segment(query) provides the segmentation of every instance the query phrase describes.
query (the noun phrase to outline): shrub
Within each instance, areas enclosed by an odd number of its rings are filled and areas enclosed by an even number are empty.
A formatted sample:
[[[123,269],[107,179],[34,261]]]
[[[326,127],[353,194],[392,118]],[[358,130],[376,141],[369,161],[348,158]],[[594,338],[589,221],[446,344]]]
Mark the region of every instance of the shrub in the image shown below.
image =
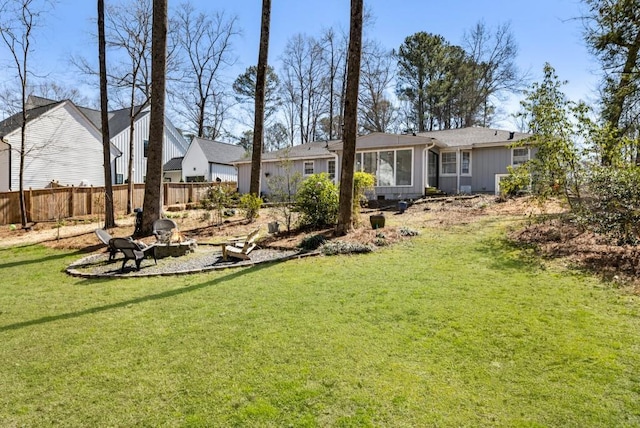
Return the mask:
[[[207,190],[203,198],[200,203],[203,209],[210,211],[213,211],[215,224],[222,224],[225,207],[231,202],[231,195],[232,191],[227,187],[216,184],[212,184]]]
[[[507,169],[509,174],[500,181],[500,197],[503,199],[507,199],[508,197],[512,197],[524,192],[530,188],[531,180],[530,172],[527,164],[514,168],[508,165]]]
[[[373,251],[373,247],[369,245],[358,243],[353,243],[341,241],[333,241],[327,243],[323,245],[321,249],[323,254],[328,255],[348,254],[365,253],[369,253]]]
[[[263,201],[261,198],[253,194],[244,194],[240,199],[239,203],[240,207],[244,212],[246,219],[252,221],[258,217],[260,208],[261,208]]]
[[[327,241],[324,235],[315,235],[309,236],[304,238],[299,245],[299,247],[305,250],[315,250],[325,243]]]
[[[595,167],[588,176],[588,183],[589,197],[585,201],[582,208],[577,214],[577,218],[586,228],[614,239],[620,244],[626,244],[637,245],[640,232],[640,168],[635,166],[621,169],[608,167]]]
[[[369,173],[359,171],[354,173],[354,183],[353,206],[353,216],[355,221],[359,222],[360,209],[362,205],[367,203],[368,199],[365,193],[374,189],[375,183],[375,176]]]
[[[320,228],[326,226],[334,225],[337,220],[339,195],[336,185],[331,181],[326,173],[310,175],[302,184],[301,188],[296,197],[296,208],[300,213],[300,225],[304,227]]]
[[[399,230],[399,234],[404,237],[418,236],[420,233],[419,231],[406,227],[401,227]]]

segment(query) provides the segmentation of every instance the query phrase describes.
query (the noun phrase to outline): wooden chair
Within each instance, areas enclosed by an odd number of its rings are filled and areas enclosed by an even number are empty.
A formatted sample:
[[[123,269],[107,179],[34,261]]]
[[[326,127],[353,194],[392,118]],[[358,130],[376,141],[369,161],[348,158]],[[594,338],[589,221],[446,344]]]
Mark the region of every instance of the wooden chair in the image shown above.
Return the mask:
[[[123,272],[126,264],[128,260],[134,260],[136,266],[136,270],[140,271],[140,265],[142,260],[149,255],[152,255],[156,264],[157,264],[154,245],[147,246],[143,246],[139,243],[126,238],[112,238],[109,243],[118,251],[123,252],[124,258],[120,272]]]
[[[222,245],[222,250],[223,260],[227,261],[229,257],[236,258],[242,260],[249,260],[249,254],[256,246],[255,242],[258,237],[260,229],[256,229],[247,236],[244,241]]]

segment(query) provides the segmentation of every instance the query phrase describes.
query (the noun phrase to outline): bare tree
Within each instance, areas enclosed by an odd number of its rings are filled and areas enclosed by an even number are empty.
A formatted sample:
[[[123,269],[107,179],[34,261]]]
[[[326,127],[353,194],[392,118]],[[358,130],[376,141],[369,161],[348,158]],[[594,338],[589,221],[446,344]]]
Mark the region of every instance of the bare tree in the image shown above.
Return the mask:
[[[141,235],[151,235],[153,222],[161,217],[162,205],[162,168],[165,101],[167,46],[167,33],[168,21],[167,0],[153,0],[152,47],[152,73],[153,91],[151,95],[151,110],[147,170],[143,210],[143,217],[141,231]]]
[[[344,96],[346,61],[347,38],[339,36],[332,27],[324,31],[321,40],[321,44],[325,69],[325,89],[324,93],[328,109],[328,115],[326,122],[325,130],[328,141],[342,137],[343,100]]]
[[[106,62],[105,20],[104,0],[98,0],[97,6],[98,18],[98,38],[100,78],[101,121],[101,128],[103,148],[103,164],[105,181],[105,216],[104,229],[111,228],[116,226],[114,213],[113,196],[111,169],[111,152],[110,147],[111,143],[109,133],[108,102]]]
[[[318,41],[311,37],[300,34],[297,34],[288,41],[285,51],[281,59],[283,66],[281,80],[284,87],[283,102],[290,105],[285,107],[294,113],[291,117],[292,121],[289,125],[292,129],[296,128],[299,133],[299,142],[303,144],[316,140],[320,118],[324,110],[323,105],[324,101],[322,83],[322,49]]]
[[[19,151],[19,201],[22,227],[26,227],[28,220],[26,208],[24,189],[24,174],[27,149],[26,144],[28,115],[27,104],[28,77],[30,73],[28,66],[32,49],[33,33],[43,16],[52,6],[51,2],[31,0],[3,0],[0,5],[0,35],[12,58],[20,84],[21,96],[21,141]]]
[[[363,52],[362,59],[359,104],[359,115],[361,128],[367,132],[388,132],[396,121],[397,115],[397,109],[386,94],[394,79],[393,67],[394,58],[391,51],[385,51],[379,43],[370,42]]]
[[[265,103],[266,83],[268,64],[268,56],[270,24],[271,0],[263,0],[262,7],[261,28],[258,63],[256,72],[255,101],[255,112],[252,159],[250,187],[250,193],[258,197],[260,193],[261,157],[264,137]]]
[[[343,154],[340,183],[340,191],[338,221],[336,228],[336,235],[344,235],[353,229],[353,194],[354,172],[357,132],[358,98],[362,45],[363,7],[363,0],[351,0],[349,48],[345,105],[345,121],[343,145]]]
[[[179,35],[178,42],[181,55],[185,64],[177,83],[179,87],[175,91],[175,95],[181,106],[179,114],[193,125],[196,135],[204,138],[206,127],[212,125],[206,118],[213,115],[213,138],[217,137],[226,108],[225,104],[227,96],[225,92],[228,85],[223,78],[224,71],[236,62],[236,57],[233,53],[233,39],[241,33],[237,26],[237,16],[228,17],[222,12],[215,13],[212,19],[203,13],[197,13],[189,2],[182,4],[177,13],[176,20]]]
[[[490,118],[488,114],[495,109],[492,105],[492,99],[498,97],[505,92],[515,92],[521,90],[524,82],[525,76],[519,71],[515,61],[517,56],[517,45],[510,27],[508,23],[499,25],[493,32],[482,22],[478,22],[473,29],[465,33],[463,47],[471,61],[467,61],[469,75],[465,86],[470,90],[466,92],[467,97],[465,111],[463,116],[466,127],[476,124],[489,127]]]

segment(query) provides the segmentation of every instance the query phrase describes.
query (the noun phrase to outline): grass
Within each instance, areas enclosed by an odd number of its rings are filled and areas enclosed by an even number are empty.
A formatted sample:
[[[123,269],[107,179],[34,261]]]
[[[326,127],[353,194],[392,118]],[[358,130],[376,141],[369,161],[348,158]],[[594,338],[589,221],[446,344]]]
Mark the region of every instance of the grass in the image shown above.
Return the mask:
[[[524,250],[515,249],[502,239],[506,222],[490,219],[467,226],[444,230],[428,230],[406,243],[364,255],[314,258],[244,269],[189,276],[114,280],[84,280],[66,276],[61,270],[80,255],[31,246],[0,250],[3,284],[0,288],[0,426],[326,426],[349,427],[385,426],[404,427],[426,426],[619,427],[640,425],[640,301],[594,278],[543,262]]]

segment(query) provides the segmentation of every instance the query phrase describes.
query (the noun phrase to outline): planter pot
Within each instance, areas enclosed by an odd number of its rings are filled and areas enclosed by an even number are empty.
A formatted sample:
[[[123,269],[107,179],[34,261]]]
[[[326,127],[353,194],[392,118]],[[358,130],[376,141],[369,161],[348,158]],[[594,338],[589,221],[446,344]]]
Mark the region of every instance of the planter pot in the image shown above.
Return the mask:
[[[370,218],[371,228],[376,229],[383,228],[385,224],[385,217],[382,213],[377,215],[371,215]]]
[[[408,206],[408,203],[405,201],[399,201],[398,204],[398,210],[400,214],[404,213]]]
[[[273,234],[278,233],[279,231],[279,223],[277,222],[270,222],[272,223],[268,223],[268,233]]]

